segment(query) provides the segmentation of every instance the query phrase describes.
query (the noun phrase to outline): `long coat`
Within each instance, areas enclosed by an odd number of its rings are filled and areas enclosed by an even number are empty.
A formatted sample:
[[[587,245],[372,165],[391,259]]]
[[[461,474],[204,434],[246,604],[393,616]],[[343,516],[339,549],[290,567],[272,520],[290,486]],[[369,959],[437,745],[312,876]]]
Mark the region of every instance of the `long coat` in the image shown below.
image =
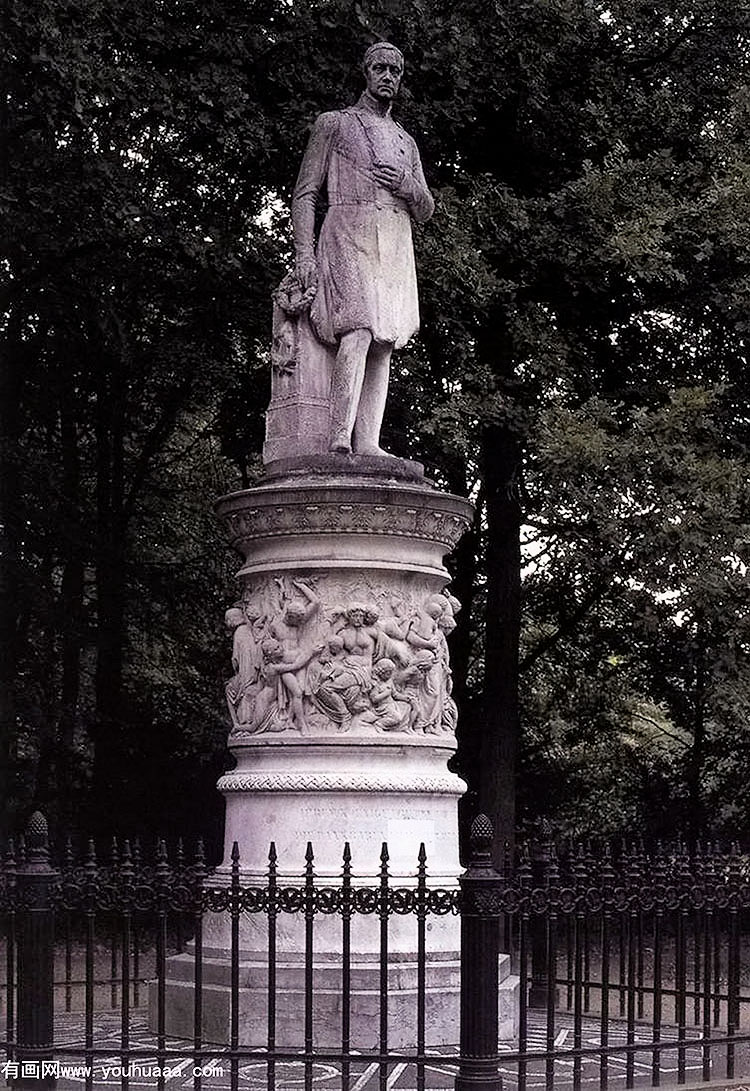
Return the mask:
[[[426,184],[417,147],[413,139],[390,116],[377,114],[364,95],[354,107],[322,114],[317,118],[302,163],[292,202],[296,244],[311,248],[316,200],[321,191],[327,191],[328,208],[317,245],[318,289],[311,308],[311,320],[318,338],[334,346],[342,334],[357,329],[369,329],[375,341],[402,347],[419,328],[419,308],[410,220],[423,222],[431,217],[435,204]],[[402,169],[403,178],[395,194],[375,182],[370,171],[375,161]]]

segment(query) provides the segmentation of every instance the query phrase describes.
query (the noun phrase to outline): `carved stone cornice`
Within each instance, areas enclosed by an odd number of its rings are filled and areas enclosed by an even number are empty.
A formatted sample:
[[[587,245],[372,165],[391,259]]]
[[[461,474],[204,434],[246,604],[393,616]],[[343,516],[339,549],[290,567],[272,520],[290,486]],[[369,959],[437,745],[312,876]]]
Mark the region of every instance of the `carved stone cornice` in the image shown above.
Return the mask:
[[[448,551],[452,550],[471,522],[471,505],[462,498],[426,488],[395,486],[369,486],[358,483],[354,485],[336,485],[269,489],[260,487],[224,497],[216,505],[217,514],[225,527],[230,544],[241,552],[246,552],[242,545],[263,538],[296,537],[304,534],[323,535],[368,535],[417,539],[439,543]]]

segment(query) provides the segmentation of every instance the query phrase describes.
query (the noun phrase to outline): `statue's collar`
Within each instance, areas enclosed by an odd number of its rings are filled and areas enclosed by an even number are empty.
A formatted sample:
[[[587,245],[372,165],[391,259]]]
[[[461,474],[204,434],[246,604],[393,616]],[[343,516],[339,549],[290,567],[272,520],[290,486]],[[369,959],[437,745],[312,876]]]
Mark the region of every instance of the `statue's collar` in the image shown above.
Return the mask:
[[[391,105],[390,103],[384,115],[377,109],[374,103],[367,93],[363,92],[355,105],[355,109],[360,110],[370,115],[377,117],[390,117],[391,111]]]

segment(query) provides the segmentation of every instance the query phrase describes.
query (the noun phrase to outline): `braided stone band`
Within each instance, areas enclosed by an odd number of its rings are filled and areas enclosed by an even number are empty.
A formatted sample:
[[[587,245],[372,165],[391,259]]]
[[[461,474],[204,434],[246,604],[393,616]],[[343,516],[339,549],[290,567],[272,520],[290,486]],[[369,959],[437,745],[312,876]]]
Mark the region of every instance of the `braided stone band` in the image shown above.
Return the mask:
[[[219,779],[217,786],[220,792],[312,792],[316,791],[339,792],[418,793],[462,796],[466,788],[464,782],[456,775],[419,775],[398,777],[393,775],[328,773],[227,773]]]

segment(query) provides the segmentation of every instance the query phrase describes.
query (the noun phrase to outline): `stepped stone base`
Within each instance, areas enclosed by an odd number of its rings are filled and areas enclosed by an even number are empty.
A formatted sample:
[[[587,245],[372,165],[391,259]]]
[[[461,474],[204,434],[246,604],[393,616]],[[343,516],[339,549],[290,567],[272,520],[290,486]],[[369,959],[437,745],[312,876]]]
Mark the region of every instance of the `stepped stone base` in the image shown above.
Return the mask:
[[[457,1046],[459,1039],[460,964],[457,952],[444,952],[428,959],[426,970],[425,1029],[427,1046]],[[380,993],[380,969],[376,954],[351,956],[350,1039],[353,1049],[370,1051],[379,1047]],[[313,974],[313,1041],[315,1049],[341,1049],[343,1001],[341,956],[332,954],[315,958]],[[417,1015],[417,962],[413,952],[388,958],[388,1048],[406,1049],[415,1048]],[[243,953],[240,960],[239,1044],[264,1049],[268,1040],[267,956]],[[276,966],[276,1047],[282,1049],[296,1049],[304,1046],[305,974],[303,960],[285,955]],[[205,1043],[228,1044],[230,1036],[231,999],[229,958],[225,955],[203,959],[203,1002],[202,1035]],[[189,952],[168,959],[166,992],[167,1034],[181,1039],[194,1037],[194,958]],[[510,975],[510,956],[501,954],[499,964],[500,987],[498,993],[499,1041],[512,1040],[517,1034],[519,979]],[[149,1001],[152,1027],[155,1031],[156,985],[152,982]]]
[[[410,482],[426,486],[431,484],[424,478],[424,466],[417,461],[385,455],[379,456],[326,452],[311,456],[287,457],[266,464],[262,484],[269,484],[286,479],[287,483],[300,480],[309,483],[322,480],[329,484],[335,481],[366,481],[372,479],[380,483],[392,481]]]

